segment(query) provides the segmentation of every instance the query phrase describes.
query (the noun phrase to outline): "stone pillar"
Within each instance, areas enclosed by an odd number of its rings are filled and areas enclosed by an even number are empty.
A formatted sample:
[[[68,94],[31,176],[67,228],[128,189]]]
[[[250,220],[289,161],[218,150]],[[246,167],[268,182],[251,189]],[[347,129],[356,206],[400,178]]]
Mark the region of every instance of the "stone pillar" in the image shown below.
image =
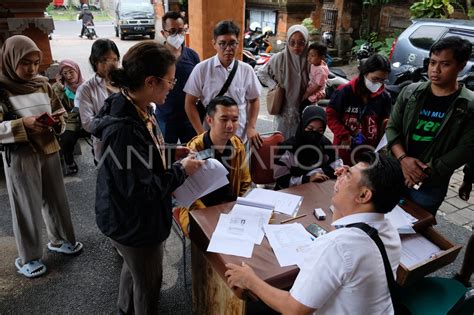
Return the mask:
[[[48,35],[54,28],[54,24],[52,18],[43,16],[45,9],[51,1],[49,0],[4,0],[0,2],[0,45],[2,45],[6,38],[16,35],[25,35],[32,39],[43,53],[43,59],[39,71],[42,72],[52,64],[52,55]]]
[[[202,60],[206,59],[214,55],[215,51],[212,45],[213,34],[213,30],[216,24],[222,20],[233,20],[241,29],[239,50],[236,55],[241,57],[241,53],[243,42],[245,5],[245,0],[193,0],[188,3],[189,26],[190,40],[190,47],[196,51]]]

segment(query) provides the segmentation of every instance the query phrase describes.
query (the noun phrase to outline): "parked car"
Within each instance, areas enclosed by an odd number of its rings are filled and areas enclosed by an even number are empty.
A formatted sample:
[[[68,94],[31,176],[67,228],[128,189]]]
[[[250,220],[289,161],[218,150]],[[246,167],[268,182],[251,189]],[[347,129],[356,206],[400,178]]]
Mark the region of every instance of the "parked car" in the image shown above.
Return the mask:
[[[133,35],[148,35],[151,39],[155,39],[155,18],[154,9],[149,0],[117,0],[115,8],[116,17],[115,22],[115,34],[123,40],[126,36]]]
[[[406,72],[408,69],[423,66],[423,60],[429,56],[429,50],[433,43],[444,37],[455,36],[459,36],[468,40],[474,45],[474,21],[449,19],[448,20],[434,19],[420,19],[414,20],[412,25],[410,26],[394,41],[389,58],[391,63],[391,72],[389,76],[389,84],[395,84],[398,74]],[[470,60],[462,71],[459,76],[461,77],[474,70],[474,50]]]

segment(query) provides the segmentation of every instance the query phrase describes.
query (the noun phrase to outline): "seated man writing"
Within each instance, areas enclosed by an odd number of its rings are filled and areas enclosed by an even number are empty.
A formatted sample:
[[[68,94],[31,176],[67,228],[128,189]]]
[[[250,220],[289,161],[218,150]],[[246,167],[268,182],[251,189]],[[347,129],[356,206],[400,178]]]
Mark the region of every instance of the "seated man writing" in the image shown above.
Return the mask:
[[[332,202],[334,209],[332,225],[338,228],[316,239],[304,262],[292,288],[289,292],[271,286],[259,278],[245,262],[241,266],[227,264],[226,278],[230,286],[250,290],[266,304],[280,313],[289,314],[310,314],[314,312],[319,314],[395,314],[388,285],[381,253],[373,240],[362,229],[346,226],[355,223],[365,223],[376,229],[385,247],[391,268],[394,274],[399,264],[401,252],[401,243],[396,229],[384,217],[398,202],[403,190],[403,174],[397,160],[368,152],[361,155],[359,163],[352,167],[344,166],[335,171],[338,178],[335,184]]]
[[[237,104],[232,98],[225,96],[220,96],[211,100],[207,108],[207,113],[206,120],[210,128],[209,130],[195,137],[188,142],[187,146],[194,151],[199,151],[211,149],[215,159],[222,163],[229,173],[227,176],[229,183],[215,191],[197,200],[191,205],[190,209],[182,208],[180,214],[179,218],[182,229],[187,232],[189,224],[189,210],[213,206],[224,202],[235,201],[238,197],[243,195],[251,186],[251,179],[244,145],[240,138],[235,135],[238,127],[239,112]]]

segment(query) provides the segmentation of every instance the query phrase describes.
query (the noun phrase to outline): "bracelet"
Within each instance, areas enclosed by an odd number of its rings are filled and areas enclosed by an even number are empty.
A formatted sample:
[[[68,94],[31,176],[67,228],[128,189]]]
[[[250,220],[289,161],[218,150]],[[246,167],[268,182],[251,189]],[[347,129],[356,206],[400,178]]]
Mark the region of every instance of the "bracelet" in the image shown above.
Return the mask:
[[[407,154],[406,153],[402,154],[400,157],[399,156],[397,160],[400,162],[405,158],[407,157]]]

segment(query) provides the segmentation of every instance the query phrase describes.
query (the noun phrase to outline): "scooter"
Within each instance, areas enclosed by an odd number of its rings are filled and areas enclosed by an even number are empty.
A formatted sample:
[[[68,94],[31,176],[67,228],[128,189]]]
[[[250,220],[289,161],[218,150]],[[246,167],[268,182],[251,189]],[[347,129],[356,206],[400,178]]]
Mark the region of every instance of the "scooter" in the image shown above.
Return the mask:
[[[95,37],[97,37],[95,30],[95,26],[91,23],[89,23],[84,26],[86,27],[85,30],[84,34],[88,39],[92,40]]]
[[[327,107],[329,104],[331,97],[333,94],[338,88],[340,86],[348,83],[349,81],[346,74],[341,70],[336,68],[330,68],[329,70],[328,79],[326,83],[325,91],[326,95],[325,98],[318,101],[318,105],[323,107]]]

